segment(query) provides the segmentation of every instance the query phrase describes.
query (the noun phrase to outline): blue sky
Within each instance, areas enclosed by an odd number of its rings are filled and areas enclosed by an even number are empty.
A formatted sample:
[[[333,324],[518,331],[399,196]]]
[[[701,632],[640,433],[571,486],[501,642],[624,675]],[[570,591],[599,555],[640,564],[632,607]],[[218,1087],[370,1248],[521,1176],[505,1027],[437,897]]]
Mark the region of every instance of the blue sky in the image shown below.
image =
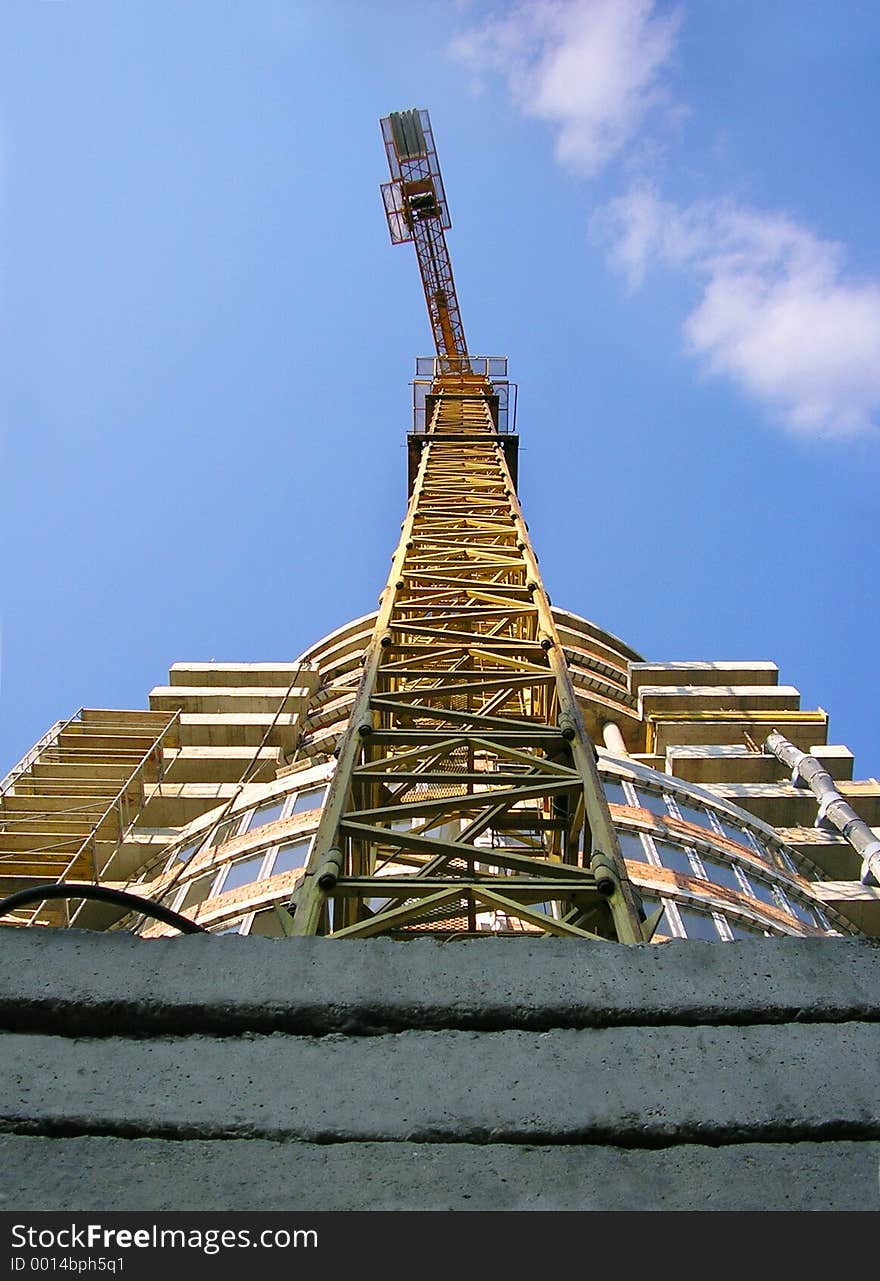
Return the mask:
[[[804,702],[830,710],[832,739],[856,751],[858,776],[879,774],[876,549],[880,406],[880,239],[877,234],[880,7],[865,0],[695,0],[677,5],[639,0],[506,4],[325,0],[5,0],[0,11],[0,414],[2,418],[2,671],[0,675],[0,772],[54,721],[81,706],[140,706],[174,661],[291,659],[328,630],[374,607],[403,516],[411,359],[431,346],[413,252],[389,245],[377,188],[387,175],[377,118],[412,105],[430,109],[454,222],[449,239],[470,350],[507,354],[520,389],[521,489],[550,595],[656,659],[773,659]]]

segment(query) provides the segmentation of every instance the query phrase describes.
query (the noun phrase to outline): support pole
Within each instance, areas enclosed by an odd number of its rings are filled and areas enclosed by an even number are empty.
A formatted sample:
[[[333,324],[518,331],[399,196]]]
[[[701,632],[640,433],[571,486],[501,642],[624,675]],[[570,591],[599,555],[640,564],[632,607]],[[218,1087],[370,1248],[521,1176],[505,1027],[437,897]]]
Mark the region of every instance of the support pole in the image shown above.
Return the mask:
[[[862,884],[880,884],[880,843],[870,827],[858,815],[836,788],[830,775],[816,758],[801,751],[777,731],[773,731],[766,739],[764,747],[791,769],[793,782],[800,778],[813,792],[820,803],[816,826],[826,819],[852,845],[862,860],[861,879]]]

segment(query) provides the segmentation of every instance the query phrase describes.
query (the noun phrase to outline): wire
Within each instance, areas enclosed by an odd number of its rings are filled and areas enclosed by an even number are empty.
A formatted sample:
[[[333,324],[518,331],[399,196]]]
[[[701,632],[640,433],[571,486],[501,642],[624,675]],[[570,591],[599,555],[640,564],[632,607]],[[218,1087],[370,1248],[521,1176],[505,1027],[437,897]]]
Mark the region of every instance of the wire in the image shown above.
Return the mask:
[[[49,885],[41,885],[18,891],[0,901],[0,918],[21,907],[51,899],[79,898],[96,900],[126,907],[176,928],[185,934],[208,933],[203,927],[192,920],[162,905],[129,892],[87,883],[59,882]]]

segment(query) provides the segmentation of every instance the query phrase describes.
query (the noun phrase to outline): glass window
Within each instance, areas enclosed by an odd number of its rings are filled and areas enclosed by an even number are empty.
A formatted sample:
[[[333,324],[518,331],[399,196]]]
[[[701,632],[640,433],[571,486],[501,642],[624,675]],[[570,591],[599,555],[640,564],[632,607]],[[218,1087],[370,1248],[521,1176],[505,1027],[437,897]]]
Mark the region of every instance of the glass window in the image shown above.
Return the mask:
[[[678,911],[688,939],[703,939],[717,942],[720,936],[715,920],[710,913],[705,912],[678,904]]]
[[[684,803],[681,799],[677,799],[677,805],[682,819],[689,823],[700,826],[711,831],[714,830],[712,824],[711,818],[708,811],[704,809]]]
[[[706,876],[709,881],[739,893],[745,892],[738,878],[734,869],[731,865],[709,860],[703,857],[702,861],[706,872]]]
[[[216,846],[221,844],[233,836],[237,834],[237,830],[240,823],[240,815],[223,820],[217,827],[207,843],[212,846]]]
[[[639,807],[645,809],[658,816],[666,818],[668,814],[668,808],[662,795],[639,788],[637,792],[638,802]]]
[[[278,913],[273,909],[268,909],[254,914],[251,926],[248,932],[250,936],[277,938],[286,937]]]
[[[645,863],[649,861],[647,852],[638,833],[628,829],[617,828],[617,833],[623,857],[630,860]]]
[[[284,807],[286,797],[279,800],[260,807],[256,809],[248,824],[247,830],[251,830],[257,827],[273,822],[279,818]]]
[[[639,891],[646,919],[650,918],[662,904],[664,910],[654,930],[652,937],[664,936],[673,937],[675,932],[670,920],[666,905],[666,900]]]
[[[221,928],[215,929],[211,929],[211,933],[216,936],[239,934],[241,930],[242,921],[239,920],[231,924],[226,924]]]
[[[797,875],[799,874],[798,869],[792,859],[784,848],[780,846],[777,849],[776,853],[783,867],[791,873]]]
[[[211,887],[216,876],[216,870],[197,878],[188,886],[177,910],[181,911],[201,903],[209,896]]]
[[[298,793],[293,806],[292,813],[295,814],[318,808],[322,805],[326,789],[324,786],[303,791]]]
[[[751,830],[744,829],[741,836],[741,842],[749,847],[758,854],[760,858],[766,862],[771,861],[767,847],[757,837]]]
[[[665,841],[655,841],[654,844],[662,866],[677,873],[689,876],[697,875],[694,870],[686,851]]]
[[[758,900],[775,908],[779,908],[780,904],[770,883],[763,880],[750,874],[748,878],[753,895]]]
[[[802,922],[811,926],[816,926],[816,921],[812,909],[796,899],[791,893],[786,895],[789,904],[794,913]]]
[[[276,853],[271,868],[271,876],[290,870],[304,867],[307,859],[310,839],[306,839],[280,846]]]
[[[734,939],[747,939],[757,937],[765,937],[769,932],[756,924],[750,924],[739,918],[734,918],[726,917],[727,923],[733,935]]]
[[[193,841],[187,843],[175,852],[174,858],[174,862],[187,862],[202,844],[202,837],[201,835]]]
[[[630,805],[631,803],[620,783],[605,780],[604,783],[604,788],[608,802],[617,805]]]
[[[729,818],[718,818],[722,832],[729,839],[736,842],[750,847],[751,845],[746,831]]]
[[[250,883],[258,879],[264,855],[260,855],[239,861],[230,865],[225,878],[219,891],[224,893]]]

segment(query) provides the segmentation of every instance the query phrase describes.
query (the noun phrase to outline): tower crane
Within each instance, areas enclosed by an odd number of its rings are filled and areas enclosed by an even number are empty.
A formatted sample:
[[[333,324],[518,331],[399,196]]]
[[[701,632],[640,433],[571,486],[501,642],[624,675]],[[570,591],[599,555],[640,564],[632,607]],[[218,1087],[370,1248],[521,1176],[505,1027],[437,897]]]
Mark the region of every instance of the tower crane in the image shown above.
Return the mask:
[[[392,243],[414,242],[436,348],[431,393],[425,395],[424,418],[410,436],[410,498],[370,640],[354,678],[333,692],[351,699],[348,726],[334,751],[336,766],[302,879],[291,902],[293,935],[324,934],[339,938],[461,936],[527,932],[560,937],[637,942],[647,937],[613,824],[567,661],[516,492],[506,420],[501,431],[503,379],[495,379],[494,358],[473,357],[468,352],[445,237],[450,219],[428,113],[409,109],[381,120],[391,179],[381,187]]]
[[[382,118],[381,127],[391,178],[381,188],[392,244],[414,242],[435,343],[439,373],[465,375],[471,372],[468,352],[445,234],[451,223],[428,111],[412,109]]]

